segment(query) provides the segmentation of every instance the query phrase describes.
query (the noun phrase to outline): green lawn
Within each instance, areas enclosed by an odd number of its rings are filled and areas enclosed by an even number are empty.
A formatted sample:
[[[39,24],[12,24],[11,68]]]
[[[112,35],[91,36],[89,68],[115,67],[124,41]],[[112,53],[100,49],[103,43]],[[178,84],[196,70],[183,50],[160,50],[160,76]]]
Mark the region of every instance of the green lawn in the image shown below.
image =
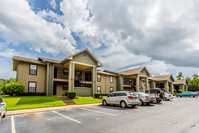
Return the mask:
[[[86,104],[97,103],[101,103],[101,100],[96,98],[90,97],[79,97],[75,99],[72,100],[77,104]]]
[[[7,110],[11,110],[28,109],[34,108],[49,107],[58,106],[62,106],[66,105],[59,97],[53,96],[22,96],[20,97],[2,97],[5,102],[6,102],[7,106]]]

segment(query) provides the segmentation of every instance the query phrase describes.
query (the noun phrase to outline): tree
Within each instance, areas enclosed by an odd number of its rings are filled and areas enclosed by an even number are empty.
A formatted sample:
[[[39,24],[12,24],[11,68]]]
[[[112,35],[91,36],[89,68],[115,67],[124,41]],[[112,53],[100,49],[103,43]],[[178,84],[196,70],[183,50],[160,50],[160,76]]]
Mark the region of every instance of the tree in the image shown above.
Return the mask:
[[[7,94],[11,96],[15,95],[19,95],[23,93],[25,89],[25,85],[21,82],[10,82],[8,83],[4,83],[1,87],[1,91],[5,94]]]
[[[176,78],[178,79],[176,80],[184,79],[184,77],[182,73],[183,72],[179,72]]]

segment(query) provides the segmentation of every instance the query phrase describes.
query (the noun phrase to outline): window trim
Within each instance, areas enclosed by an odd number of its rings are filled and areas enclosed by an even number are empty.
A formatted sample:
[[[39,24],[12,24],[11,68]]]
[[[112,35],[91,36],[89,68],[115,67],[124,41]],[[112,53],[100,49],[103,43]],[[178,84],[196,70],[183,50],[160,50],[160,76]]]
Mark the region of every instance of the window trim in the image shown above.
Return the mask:
[[[110,83],[113,83],[113,76],[110,76]],[[111,81],[111,79],[112,79],[112,80]]]
[[[97,92],[100,93],[101,93],[101,86],[97,86]],[[100,92],[98,92],[98,87],[100,87]]]
[[[98,73],[97,76],[97,82],[101,82],[101,77],[100,73],[99,75]],[[98,75],[100,76],[100,78],[98,78]]]
[[[30,92],[29,89],[29,84],[31,83],[35,83],[35,93],[37,90],[37,82],[35,81],[29,81],[28,84],[28,92]],[[33,93],[34,93],[34,92],[33,91]]]
[[[37,73],[38,65],[36,64],[29,64],[29,75],[37,75]],[[32,74],[30,73],[31,65],[36,65],[36,74]]]

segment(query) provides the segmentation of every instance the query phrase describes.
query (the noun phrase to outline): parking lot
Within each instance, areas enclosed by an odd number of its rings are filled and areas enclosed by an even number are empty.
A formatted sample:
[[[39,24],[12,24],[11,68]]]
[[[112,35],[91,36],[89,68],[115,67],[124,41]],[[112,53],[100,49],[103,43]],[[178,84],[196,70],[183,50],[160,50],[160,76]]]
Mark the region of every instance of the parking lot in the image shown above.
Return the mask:
[[[150,106],[139,106],[135,108],[122,108],[114,106],[97,106],[86,108],[71,109],[69,110],[52,111],[39,113],[24,115],[13,116],[9,116],[2,120],[0,127],[0,133],[64,133],[78,133],[76,132],[87,133],[93,132],[100,133],[122,133],[130,132],[143,133],[145,132],[150,133],[195,133],[199,131],[199,98],[176,98],[171,101],[164,101],[160,104],[153,104]]]

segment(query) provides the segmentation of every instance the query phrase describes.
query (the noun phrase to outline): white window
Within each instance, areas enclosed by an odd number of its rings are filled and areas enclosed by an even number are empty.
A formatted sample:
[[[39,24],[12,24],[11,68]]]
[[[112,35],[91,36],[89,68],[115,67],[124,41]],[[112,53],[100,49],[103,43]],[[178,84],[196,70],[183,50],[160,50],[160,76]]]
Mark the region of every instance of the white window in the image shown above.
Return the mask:
[[[29,73],[31,75],[37,75],[37,65],[33,64],[30,64]]]
[[[101,75],[99,73],[97,76],[97,81],[100,82],[101,82]]]
[[[113,83],[113,77],[111,75],[110,79],[110,83]]]
[[[101,93],[101,86],[98,86],[97,88],[97,92]]]
[[[114,92],[113,91],[113,87],[110,87],[110,93]]]
[[[29,92],[36,92],[36,82],[29,82],[28,89]]]

